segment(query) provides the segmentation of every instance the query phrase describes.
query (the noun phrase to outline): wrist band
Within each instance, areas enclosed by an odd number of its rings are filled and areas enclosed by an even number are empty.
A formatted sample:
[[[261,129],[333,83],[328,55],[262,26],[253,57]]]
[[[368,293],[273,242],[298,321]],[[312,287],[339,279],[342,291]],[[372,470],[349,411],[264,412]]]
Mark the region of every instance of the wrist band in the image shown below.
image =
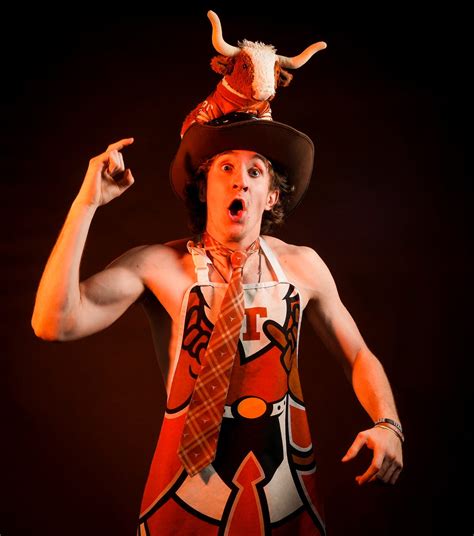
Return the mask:
[[[375,425],[382,423],[387,423],[392,425],[396,427],[399,431],[399,432],[403,434],[403,432],[401,424],[391,419],[387,418],[380,418],[382,419],[378,419],[374,424]]]
[[[404,441],[404,437],[402,433],[397,430],[394,429],[384,425],[385,424],[376,424],[375,427],[377,427],[385,429],[390,431],[398,437],[403,444]]]

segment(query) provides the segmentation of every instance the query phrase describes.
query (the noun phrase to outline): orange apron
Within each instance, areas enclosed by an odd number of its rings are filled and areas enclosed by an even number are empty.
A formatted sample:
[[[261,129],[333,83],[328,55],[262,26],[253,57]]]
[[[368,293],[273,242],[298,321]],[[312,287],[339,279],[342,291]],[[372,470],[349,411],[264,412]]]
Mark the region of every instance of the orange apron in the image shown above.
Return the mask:
[[[300,330],[300,296],[295,286],[288,281],[276,257],[264,239],[260,237],[262,251],[269,262],[278,280],[244,285],[245,315],[232,374],[215,461],[191,478],[180,463],[177,451],[194,385],[227,285],[209,281],[208,265],[211,261],[204,249],[189,241],[188,249],[194,260],[197,281],[187,290],[182,303],[176,355],[171,363],[171,378],[163,422],[143,495],[137,531],[138,536],[214,535],[245,536],[270,535],[325,535],[323,511],[317,488],[313,447],[298,372],[298,345]]]

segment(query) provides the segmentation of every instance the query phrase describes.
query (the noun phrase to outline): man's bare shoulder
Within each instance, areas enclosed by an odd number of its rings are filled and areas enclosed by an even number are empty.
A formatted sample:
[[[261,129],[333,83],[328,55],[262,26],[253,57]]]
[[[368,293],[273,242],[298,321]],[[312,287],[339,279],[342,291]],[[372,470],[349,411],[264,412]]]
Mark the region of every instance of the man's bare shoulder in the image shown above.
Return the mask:
[[[184,238],[162,243],[146,244],[133,247],[128,250],[114,260],[109,266],[115,265],[124,266],[132,269],[136,272],[146,272],[148,267],[156,267],[157,265],[168,266],[174,263],[177,265],[188,252],[187,247],[188,238]]]
[[[273,236],[267,235],[262,235],[273,251],[278,257],[289,262],[295,262],[314,263],[321,259],[317,252],[312,248],[308,246],[291,244]]]
[[[162,243],[151,244],[146,246],[146,250],[144,252],[145,256],[163,255],[167,255],[173,257],[179,257],[188,253],[187,247],[187,243],[190,239],[190,237],[172,240]]]
[[[331,281],[332,277],[328,267],[316,250],[311,247],[303,245],[294,245],[272,236],[262,235],[277,257],[283,269],[291,279],[295,279],[301,287],[312,288],[318,287]]]

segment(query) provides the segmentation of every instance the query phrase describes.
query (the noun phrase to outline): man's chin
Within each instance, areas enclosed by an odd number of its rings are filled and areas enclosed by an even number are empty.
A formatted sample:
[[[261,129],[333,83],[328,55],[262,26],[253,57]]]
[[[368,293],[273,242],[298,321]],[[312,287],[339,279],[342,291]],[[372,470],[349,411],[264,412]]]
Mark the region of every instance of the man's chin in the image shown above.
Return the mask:
[[[240,241],[246,237],[250,234],[253,234],[254,228],[248,225],[248,222],[242,222],[240,223],[233,223],[229,225],[222,229],[222,232],[227,236],[229,240],[236,241]],[[259,229],[258,232],[259,235]]]
[[[239,240],[244,237],[246,233],[243,225],[235,224],[233,225],[228,227],[225,231],[225,232],[229,239],[231,239],[235,241]]]
[[[221,219],[218,223],[216,222],[210,227],[213,229],[215,228],[218,233],[230,241],[240,241],[250,234],[254,232],[256,227],[255,222],[250,221],[248,213],[241,218],[229,218],[229,217]]]

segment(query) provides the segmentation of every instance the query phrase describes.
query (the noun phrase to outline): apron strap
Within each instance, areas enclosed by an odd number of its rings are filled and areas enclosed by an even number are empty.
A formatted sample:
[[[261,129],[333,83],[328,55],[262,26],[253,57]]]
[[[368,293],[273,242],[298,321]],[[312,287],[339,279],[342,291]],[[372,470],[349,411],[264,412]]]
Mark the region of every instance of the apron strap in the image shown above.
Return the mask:
[[[192,257],[195,267],[195,271],[197,275],[197,282],[201,284],[210,284],[208,263],[209,264],[213,263],[206,254],[205,249],[200,247],[196,247],[194,241],[190,240],[187,243],[187,248]],[[274,253],[266,241],[260,235],[260,245],[272,268],[279,282],[286,282],[288,281],[287,277]]]
[[[260,243],[261,247],[271,266],[276,275],[279,282],[287,282],[288,280],[276,256],[266,241],[260,235]]]
[[[188,251],[192,254],[192,258],[195,266],[195,271],[197,275],[197,282],[201,284],[209,284],[209,273],[208,264],[212,262],[207,256],[203,248],[196,247],[194,242],[190,239],[187,243],[187,247]]]

